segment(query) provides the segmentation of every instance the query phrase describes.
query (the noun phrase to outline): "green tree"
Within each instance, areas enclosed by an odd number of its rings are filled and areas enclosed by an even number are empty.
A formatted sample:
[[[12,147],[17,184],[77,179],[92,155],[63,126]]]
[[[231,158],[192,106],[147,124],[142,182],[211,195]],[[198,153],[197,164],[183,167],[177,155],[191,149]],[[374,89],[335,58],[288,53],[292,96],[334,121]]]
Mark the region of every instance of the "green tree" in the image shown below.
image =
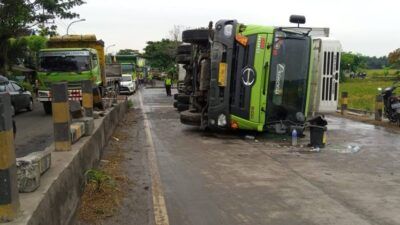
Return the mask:
[[[139,55],[139,51],[138,50],[128,49],[122,49],[118,51],[117,55]]]
[[[147,46],[145,48],[144,58],[146,58],[146,64],[153,68],[157,68],[163,71],[170,71],[175,69],[175,61],[177,44],[176,41],[174,41],[167,39],[163,39],[160,41],[154,41],[156,42],[151,41],[147,42]]]
[[[72,7],[81,5],[85,3],[83,0],[34,0],[36,1],[28,0],[0,0],[0,68],[5,72],[8,59],[7,56],[9,45],[9,38],[17,38],[32,33],[31,30],[40,25],[41,30],[46,31],[55,31],[56,25],[46,26],[46,22],[49,20],[53,20],[57,18],[70,19],[78,17],[78,14],[71,12]]]
[[[400,48],[393,51],[394,52],[389,53],[388,58],[388,60],[390,64],[393,68],[400,68]]]
[[[34,68],[37,64],[38,54],[40,50],[46,47],[48,38],[41,36],[34,35],[26,37],[27,41],[28,51],[27,58],[25,64],[27,67]]]
[[[343,52],[341,56],[341,69],[350,72],[356,72],[362,69],[365,69],[366,67],[366,58],[360,54],[356,54],[351,52]]]

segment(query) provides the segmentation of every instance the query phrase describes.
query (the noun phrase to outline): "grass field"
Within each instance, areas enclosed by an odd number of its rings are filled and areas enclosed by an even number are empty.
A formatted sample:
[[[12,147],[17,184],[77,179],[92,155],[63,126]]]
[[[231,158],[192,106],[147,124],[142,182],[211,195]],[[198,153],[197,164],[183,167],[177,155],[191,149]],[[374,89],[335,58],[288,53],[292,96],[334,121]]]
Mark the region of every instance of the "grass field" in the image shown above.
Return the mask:
[[[350,108],[371,111],[373,111],[375,106],[375,97],[378,93],[377,88],[384,88],[390,86],[397,77],[399,73],[398,70],[394,70],[392,69],[388,70],[388,74],[385,76],[383,69],[371,69],[365,71],[367,74],[367,78],[363,80],[361,79],[351,79],[347,78],[346,81],[340,84],[340,92],[347,91],[349,96],[348,101],[348,107]]]
[[[371,69],[364,71],[367,73],[367,77],[369,78],[380,77],[385,77],[385,71],[382,69]],[[387,76],[395,76],[400,74],[400,70],[390,69],[389,68]]]
[[[388,74],[385,76],[383,69],[373,69],[364,71],[367,73],[367,78],[363,80],[361,79],[352,79],[348,78],[340,84],[340,90],[339,94],[344,91],[348,91],[348,107],[350,108],[370,111],[374,111],[375,105],[375,97],[378,93],[378,88],[385,88],[391,85],[393,81],[398,79],[400,72],[392,69],[388,70]]]
[[[382,81],[367,79],[363,80],[355,79],[349,79],[345,82],[340,84],[340,93],[344,91],[348,91],[348,106],[349,108],[365,110],[369,111],[373,111],[375,106],[375,97],[378,93],[377,89],[380,87],[383,88],[390,86],[392,83],[392,81]]]

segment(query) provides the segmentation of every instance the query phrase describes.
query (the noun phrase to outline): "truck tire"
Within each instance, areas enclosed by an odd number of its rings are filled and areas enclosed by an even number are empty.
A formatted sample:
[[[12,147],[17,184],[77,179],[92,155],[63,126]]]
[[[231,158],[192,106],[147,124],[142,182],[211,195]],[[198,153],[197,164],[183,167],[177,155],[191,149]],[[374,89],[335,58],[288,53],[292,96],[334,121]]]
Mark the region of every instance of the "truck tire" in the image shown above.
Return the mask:
[[[182,94],[177,96],[177,101],[180,103],[185,104],[189,104],[190,102],[190,97],[191,96]]]
[[[173,95],[175,101],[176,99],[177,101],[177,98],[179,94],[180,93],[177,93]]]
[[[177,47],[177,52],[178,56],[180,54],[191,54],[192,50],[192,45],[181,45]]]
[[[180,113],[180,117],[181,123],[189,125],[200,126],[201,124],[201,113],[190,111],[192,110],[187,110]]]
[[[182,64],[186,65],[190,64],[191,60],[191,55],[187,54],[181,54],[176,56],[176,61],[178,64]]]
[[[204,44],[208,43],[209,35],[210,31],[207,29],[194,29],[192,30],[186,30],[182,32],[182,38],[183,42],[195,44]]]
[[[173,104],[174,108],[177,108],[178,106],[178,102],[176,100]]]
[[[184,111],[189,109],[189,104],[186,104],[180,103],[178,101],[177,106],[177,110],[180,112]]]
[[[52,106],[51,102],[43,102],[42,105],[43,103],[43,108],[45,112],[45,114],[50,115],[52,114]]]

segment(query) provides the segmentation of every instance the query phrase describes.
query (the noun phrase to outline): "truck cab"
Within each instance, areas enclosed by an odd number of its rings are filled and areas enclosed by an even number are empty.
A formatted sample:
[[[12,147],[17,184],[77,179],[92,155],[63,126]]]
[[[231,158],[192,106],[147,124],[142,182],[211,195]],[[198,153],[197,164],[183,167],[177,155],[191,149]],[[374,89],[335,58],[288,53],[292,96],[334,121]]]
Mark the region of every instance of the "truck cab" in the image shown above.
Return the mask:
[[[106,87],[110,86],[111,82],[106,78],[105,71],[104,42],[97,39],[95,35],[65,35],[59,36],[51,37],[47,44],[49,48],[39,51],[38,70],[38,78],[39,84],[38,99],[43,105],[46,114],[51,114],[51,88],[52,84],[60,82],[67,82],[69,91],[69,100],[82,100],[81,84],[83,80],[91,80],[93,83],[93,87],[102,90]]]
[[[51,105],[51,94],[50,92],[52,83],[67,82],[70,93],[70,98],[73,100],[81,100],[81,93],[80,89],[82,80],[92,80],[95,85],[99,85],[102,83],[98,53],[95,49],[85,48],[57,48],[53,49],[44,49],[39,52],[38,78],[39,82],[38,100],[44,104],[45,111],[49,112]]]
[[[297,125],[304,123],[305,115],[307,115],[311,61],[312,46],[311,37],[305,34],[288,29],[264,26],[257,26],[253,25],[245,26],[232,21],[220,21],[215,25],[222,28],[214,33],[214,40],[212,48],[211,67],[216,69],[211,74],[211,86],[209,108],[208,107],[209,126],[224,128],[233,127],[233,128],[263,131],[270,125],[278,124]],[[233,29],[231,36],[227,30]]]

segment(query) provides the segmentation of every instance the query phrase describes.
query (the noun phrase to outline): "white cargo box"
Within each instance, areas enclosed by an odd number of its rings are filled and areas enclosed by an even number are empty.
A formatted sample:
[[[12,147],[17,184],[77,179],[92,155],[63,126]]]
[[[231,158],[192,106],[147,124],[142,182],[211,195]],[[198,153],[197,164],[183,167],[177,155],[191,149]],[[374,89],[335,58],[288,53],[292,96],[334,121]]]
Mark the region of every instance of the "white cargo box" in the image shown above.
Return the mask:
[[[314,60],[313,65],[313,72],[311,94],[310,114],[314,115],[320,113],[336,112],[339,98],[340,63],[342,48],[340,41],[328,38],[314,38],[313,41]]]

